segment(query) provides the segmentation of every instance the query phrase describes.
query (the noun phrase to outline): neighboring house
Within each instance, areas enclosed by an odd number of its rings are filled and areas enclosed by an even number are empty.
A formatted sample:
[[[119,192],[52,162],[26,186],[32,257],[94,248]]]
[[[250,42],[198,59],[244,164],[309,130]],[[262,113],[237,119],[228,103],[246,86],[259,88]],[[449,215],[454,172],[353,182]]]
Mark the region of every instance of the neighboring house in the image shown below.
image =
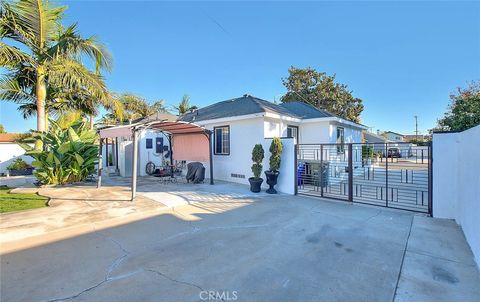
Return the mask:
[[[385,143],[392,142],[384,137],[384,136],[370,132],[366,131],[364,133],[364,142],[367,143],[375,144],[376,143]]]
[[[34,160],[29,156],[24,155],[26,151],[14,141],[20,136],[16,133],[4,133],[0,135],[0,174],[5,174],[7,169],[6,169],[16,158],[21,157],[26,163],[30,164]]]
[[[373,150],[376,152],[380,152],[385,153],[385,143],[391,143],[391,141],[385,138],[385,136],[366,131],[364,133],[364,142],[367,143],[372,144]]]
[[[404,135],[404,141],[407,142],[415,141],[424,142],[429,141],[431,140],[431,136],[427,135],[423,135],[421,134],[417,135],[413,134],[414,135]]]
[[[341,118],[302,102],[291,102],[278,105],[249,95],[216,103],[189,113],[181,117],[180,120],[194,123],[213,131],[213,138],[214,178],[233,182],[248,183],[248,178],[252,176],[251,167],[251,153],[255,144],[263,144],[265,152],[264,170],[268,169],[268,159],[270,155],[268,148],[272,137],[290,138],[297,144],[344,143],[362,143],[362,133],[367,127]],[[292,164],[292,173],[294,168]]]
[[[383,133],[386,135],[387,140],[394,142],[403,142],[404,140],[404,135],[395,132],[389,131]]]

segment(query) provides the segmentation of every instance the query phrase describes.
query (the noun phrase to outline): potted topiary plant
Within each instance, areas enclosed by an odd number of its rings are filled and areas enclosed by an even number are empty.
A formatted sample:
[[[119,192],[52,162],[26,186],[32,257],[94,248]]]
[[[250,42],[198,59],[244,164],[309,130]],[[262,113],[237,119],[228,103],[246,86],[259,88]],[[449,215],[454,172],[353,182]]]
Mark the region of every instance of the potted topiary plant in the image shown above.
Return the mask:
[[[7,165],[7,169],[8,171],[10,176],[15,176],[32,175],[33,173],[34,168],[27,164],[22,158],[18,157],[8,166]]]
[[[252,152],[252,158],[253,164],[251,168],[252,171],[254,176],[249,178],[250,186],[250,190],[253,192],[257,193],[261,191],[261,184],[263,183],[263,179],[260,177],[262,170],[262,162],[264,158],[264,152],[263,148],[261,144],[256,144],[253,149]]]
[[[280,166],[281,160],[281,155],[283,147],[281,140],[277,137],[272,139],[272,142],[269,149],[271,155],[269,161],[270,167],[268,171],[264,171],[267,178],[267,183],[270,187],[266,191],[267,193],[272,194],[276,194],[277,192],[274,187],[277,183],[279,172],[278,170]]]

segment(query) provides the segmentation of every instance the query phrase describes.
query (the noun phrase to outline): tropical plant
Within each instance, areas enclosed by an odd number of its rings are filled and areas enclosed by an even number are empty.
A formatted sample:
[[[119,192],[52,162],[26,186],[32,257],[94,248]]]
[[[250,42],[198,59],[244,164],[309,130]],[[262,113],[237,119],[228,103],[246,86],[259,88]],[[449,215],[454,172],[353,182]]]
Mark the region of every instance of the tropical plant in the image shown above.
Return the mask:
[[[276,137],[274,137],[269,148],[271,155],[269,159],[269,164],[270,168],[269,171],[277,171],[280,167],[281,159],[281,155],[283,148],[282,142],[281,142],[280,138]]]
[[[61,23],[66,7],[53,5],[49,0],[14,0],[8,2],[2,1],[0,8],[0,67],[7,69],[8,73],[0,79],[0,99],[21,104],[20,110],[27,114],[37,114],[37,130],[41,132],[47,130],[48,114],[57,110],[72,109],[84,110],[91,114],[95,113],[95,105],[99,103],[108,104],[110,100],[105,84],[99,73],[101,69],[111,70],[111,57],[103,45],[99,43],[95,37],[82,38],[78,32],[76,23],[65,28]],[[94,63],[96,72],[89,71],[81,61],[88,56]],[[8,45],[5,41],[12,42]]]
[[[187,113],[192,110],[197,109],[198,107],[194,105],[190,105],[190,98],[188,95],[184,95],[178,106],[174,106],[174,108],[178,111],[178,115],[183,115]]]
[[[263,168],[262,164],[264,157],[264,150],[261,144],[256,144],[253,149],[252,152],[252,158],[253,164],[251,168],[252,171],[255,179],[259,179]]]
[[[34,174],[40,183],[45,184],[63,184],[82,181],[95,172],[95,166],[97,162],[99,149],[96,143],[97,137],[95,130],[90,130],[86,122],[82,120],[77,120],[70,126],[63,128],[54,120],[50,120],[50,128],[48,133],[42,132],[33,133],[32,138],[21,141],[21,146],[27,151],[26,154],[32,156],[34,159],[32,166],[36,167]],[[42,140],[44,150],[37,150],[33,148],[28,144],[32,140]]]
[[[0,124],[0,134],[6,133],[5,129],[3,125],[4,124]]]
[[[283,85],[287,88],[287,92],[281,99],[282,102],[287,102],[298,101],[307,103],[317,108],[328,111],[341,117],[356,122],[360,122],[360,115],[364,108],[362,100],[353,96],[347,85],[336,82],[336,75],[330,76],[323,72],[319,72],[312,68],[297,68],[293,66],[289,68],[289,74],[288,78],[282,79]]]

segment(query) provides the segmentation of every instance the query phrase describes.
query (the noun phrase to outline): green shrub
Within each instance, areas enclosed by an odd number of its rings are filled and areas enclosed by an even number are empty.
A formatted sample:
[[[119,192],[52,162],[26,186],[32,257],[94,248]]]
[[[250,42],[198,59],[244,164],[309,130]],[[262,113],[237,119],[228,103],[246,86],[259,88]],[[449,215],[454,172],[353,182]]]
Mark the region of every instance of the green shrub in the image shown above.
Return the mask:
[[[31,138],[21,142],[22,147],[27,151],[26,154],[31,156],[35,159],[31,164],[37,168],[34,174],[40,183],[45,184],[62,184],[82,181],[95,172],[95,166],[97,163],[99,147],[96,144],[97,136],[95,130],[90,130],[87,124],[81,120],[74,122],[70,127],[63,129],[54,121],[50,120],[50,128],[48,133],[34,133]],[[43,150],[36,150],[25,143],[32,141],[41,141],[43,144]]]
[[[260,178],[263,166],[262,167],[262,162],[264,158],[264,152],[263,148],[261,144],[256,144],[253,149],[252,152],[252,158],[253,164],[251,168],[252,171],[256,179]]]
[[[31,167],[23,160],[23,159],[19,157],[20,158],[16,158],[11,164],[7,166],[7,170],[24,170]]]
[[[374,153],[373,146],[366,145],[362,145],[362,158],[365,159],[372,158],[374,157]]]
[[[113,166],[113,155],[112,153],[108,153],[108,164],[109,166]]]
[[[281,155],[283,148],[282,142],[281,142],[280,138],[276,137],[275,136],[272,140],[269,150],[271,154],[270,159],[269,158],[270,171],[277,171],[280,167],[281,159]]]

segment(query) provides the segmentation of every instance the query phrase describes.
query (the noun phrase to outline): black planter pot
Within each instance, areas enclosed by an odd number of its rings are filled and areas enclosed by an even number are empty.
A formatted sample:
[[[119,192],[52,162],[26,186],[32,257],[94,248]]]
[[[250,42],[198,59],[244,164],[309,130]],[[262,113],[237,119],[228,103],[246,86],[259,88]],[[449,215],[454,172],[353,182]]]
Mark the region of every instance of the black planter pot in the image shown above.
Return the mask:
[[[261,184],[263,183],[263,179],[261,178],[256,179],[258,178],[251,177],[250,179],[249,177],[250,187],[251,192],[257,193],[261,191]]]
[[[266,181],[269,186],[269,189],[266,190],[267,193],[272,194],[276,194],[277,192],[274,187],[277,183],[277,180],[280,173],[278,172],[280,171],[265,171],[265,176],[266,174],[267,181]]]
[[[9,170],[9,175],[12,176],[21,176],[32,175],[33,173],[34,168],[25,168],[27,169],[17,170]]]

